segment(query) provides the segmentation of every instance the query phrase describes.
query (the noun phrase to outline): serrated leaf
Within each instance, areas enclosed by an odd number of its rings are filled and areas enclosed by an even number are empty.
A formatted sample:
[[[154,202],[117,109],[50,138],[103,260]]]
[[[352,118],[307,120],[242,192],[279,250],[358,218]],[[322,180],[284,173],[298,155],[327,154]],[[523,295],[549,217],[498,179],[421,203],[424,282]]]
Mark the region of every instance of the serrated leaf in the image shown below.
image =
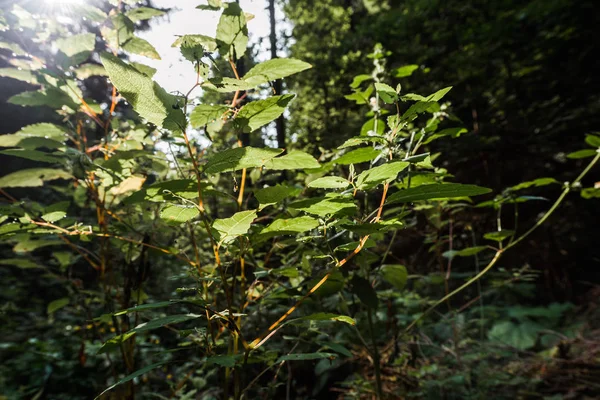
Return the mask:
[[[278,186],[269,187],[258,190],[254,192],[254,195],[260,203],[262,208],[267,205],[278,203],[286,198],[298,195],[302,190],[302,189],[294,187],[281,185],[276,185]]]
[[[20,170],[4,176],[0,178],[0,188],[19,187],[32,187],[43,186],[44,182],[60,179],[71,179],[72,175],[69,173],[60,169],[46,168],[32,168],[28,169]]]
[[[246,133],[250,133],[275,120],[282,115],[289,103],[295,96],[294,94],[285,94],[287,95],[273,96],[269,98],[248,103],[241,108],[234,119],[234,126],[239,130]]]
[[[211,37],[199,34],[193,35],[184,35],[178,38],[172,45],[172,47],[179,47],[182,54],[188,61],[195,62],[199,61],[203,57],[205,52],[214,52],[217,48],[217,40]]]
[[[297,150],[293,150],[282,156],[269,160],[264,166],[266,169],[277,170],[311,169],[321,168],[321,166],[315,158],[306,152]]]
[[[185,222],[191,220],[199,215],[199,211],[196,206],[190,205],[169,205],[161,210],[160,217],[170,223],[177,224]]]
[[[412,188],[405,189],[395,193],[388,197],[386,204],[408,202],[426,200],[439,200],[458,197],[473,196],[485,194],[491,192],[491,189],[480,187],[475,185],[452,183],[447,183],[445,184],[434,184],[424,185]]]
[[[376,82],[375,87],[377,93],[384,102],[388,104],[392,104],[398,101],[398,95],[394,89],[390,86],[384,83]]]
[[[69,298],[63,298],[52,301],[48,304],[47,309],[47,314],[51,314],[69,304],[70,301]]]
[[[398,264],[399,265],[383,265],[379,271],[383,279],[385,280],[397,289],[402,290],[406,285],[408,277],[408,273],[406,267]]]
[[[381,154],[381,151],[370,147],[365,147],[350,151],[344,154],[340,157],[331,161],[336,164],[343,165],[356,164],[373,160],[374,159]]]
[[[200,104],[194,108],[190,116],[190,122],[193,127],[198,129],[203,127],[209,123],[222,117],[230,109],[228,106],[220,105],[216,105]]]
[[[257,215],[255,210],[248,211],[242,211],[235,214],[231,218],[217,219],[214,221],[212,226],[218,233],[218,241],[221,243],[227,243],[232,241],[239,236],[246,234],[250,228],[251,224]]]
[[[321,198],[313,198],[299,201],[289,204],[289,207],[304,212],[322,217],[336,214],[351,215],[356,212],[356,206],[352,198],[346,197],[323,197]]]
[[[317,353],[313,353],[291,354],[285,355],[280,357],[275,363],[280,363],[284,361],[300,361],[315,360],[328,358],[326,359],[332,359],[337,358],[337,354],[322,352]]]
[[[101,60],[112,82],[119,91],[121,95],[127,99],[133,107],[143,118],[156,125],[168,129],[177,131],[185,128],[185,118],[181,110],[173,108],[173,105],[177,104],[177,99],[168,93],[146,75],[109,53],[101,53]]]
[[[318,178],[308,183],[308,187],[314,188],[335,189],[346,188],[351,184],[348,180],[340,177],[332,176],[328,176],[326,177]]]
[[[356,181],[356,185],[360,190],[368,187],[374,185],[389,181],[395,180],[398,174],[404,170],[409,166],[409,162],[393,162],[384,164],[367,170],[358,175]]]
[[[129,10],[125,14],[132,22],[136,22],[149,19],[158,16],[164,15],[165,12],[157,9],[146,7],[140,7]]]
[[[312,67],[311,65],[303,61],[291,58],[275,58],[255,65],[242,79],[253,87],[298,73]]]
[[[301,233],[314,229],[320,225],[317,219],[309,216],[303,216],[294,218],[280,219],[276,220],[261,231],[261,236],[272,236]]]
[[[240,170],[246,168],[260,167],[279,154],[284,151],[280,149],[246,147],[226,150],[218,153],[211,157],[207,163],[204,171],[208,174]]]
[[[245,15],[238,3],[228,3],[221,16],[217,27],[216,38],[220,52],[224,58],[235,59],[239,59],[245,54],[248,42],[248,32]]]
[[[136,371],[120,380],[107,388],[97,396],[96,396],[95,400],[100,398],[107,392],[122,384],[130,381],[142,375],[165,364],[167,362],[159,362],[147,366]]]
[[[500,242],[505,239],[511,237],[515,235],[515,231],[511,230],[502,230],[500,231],[492,232],[484,234],[484,238],[487,239],[496,241]]]
[[[150,44],[147,40],[137,37],[133,37],[122,45],[122,49],[130,53],[131,53],[147,57],[153,59],[158,60],[162,59],[152,44]]]
[[[378,299],[376,291],[374,290],[369,281],[361,277],[354,275],[351,279],[352,291],[360,300],[363,304],[372,309],[376,309],[378,305]]]

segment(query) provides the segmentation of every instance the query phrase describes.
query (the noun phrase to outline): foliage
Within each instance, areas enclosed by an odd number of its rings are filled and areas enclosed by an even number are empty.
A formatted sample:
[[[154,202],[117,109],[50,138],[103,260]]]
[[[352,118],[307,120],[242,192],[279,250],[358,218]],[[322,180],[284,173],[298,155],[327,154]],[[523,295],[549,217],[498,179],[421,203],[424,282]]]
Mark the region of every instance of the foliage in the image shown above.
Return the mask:
[[[127,54],[161,58],[152,44],[135,35],[139,22],[162,15],[162,11],[130,1],[83,7],[71,14],[72,27],[62,26],[51,12],[14,4],[3,12],[3,76],[28,83],[27,89],[7,100],[36,114],[38,106],[49,110],[50,120],[28,125],[0,138],[3,156],[25,161],[0,179],[1,209],[0,232],[2,276],[7,284],[3,314],[3,394],[12,398],[134,398],[135,394],[165,398],[280,398],[285,390],[289,399],[293,381],[295,397],[313,398],[335,386],[356,398],[434,397],[443,389],[457,397],[477,398],[501,387],[535,389],[536,382],[490,365],[529,350],[550,364],[555,354],[590,333],[571,316],[572,304],[514,305],[514,298],[525,298],[535,274],[527,268],[511,273],[497,266],[554,214],[571,192],[580,191],[583,198],[597,197],[598,188],[581,185],[600,158],[600,135],[588,134],[585,148],[570,156],[588,162],[579,175],[566,184],[537,222],[519,228],[516,204],[540,199],[521,193],[540,187],[557,186],[554,178],[540,178],[510,186],[491,198],[492,189],[457,179],[445,167],[443,154],[433,152],[438,142],[453,142],[466,132],[445,100],[453,88],[433,88],[427,96],[404,92],[398,81],[418,69],[412,66],[388,69],[392,52],[375,43],[370,54],[354,53],[336,63],[357,60],[372,73],[357,75],[326,95],[322,104],[306,91],[265,96],[272,81],[295,76],[340,79],[345,75],[311,67],[312,57],[280,58],[258,63],[245,73],[237,66],[247,55],[249,17],[236,2],[209,1],[197,12],[220,12],[215,38],[186,34],[173,43],[196,70],[197,79],[179,93],[167,93],[152,77],[148,67],[127,60]],[[266,146],[260,131],[290,108],[318,120],[316,136],[308,129],[285,150]],[[327,0],[306,15],[333,26],[326,46],[337,47],[351,27],[351,12]],[[349,122],[346,135],[327,135],[335,102],[349,100],[365,112],[342,111]],[[454,300],[476,284],[479,307],[457,309]],[[422,249],[400,260],[394,247],[411,234]],[[490,233],[468,217],[478,211],[491,214],[498,223]],[[504,227],[501,211],[511,206],[516,216],[510,230]],[[105,91],[100,101],[90,95],[90,88],[100,82]],[[298,371],[310,371],[317,379],[306,383]],[[27,44],[17,43],[18,32],[27,32]],[[443,304],[449,312],[437,315],[431,313]],[[210,65],[230,64],[227,73]],[[43,47],[50,41],[56,50]]]

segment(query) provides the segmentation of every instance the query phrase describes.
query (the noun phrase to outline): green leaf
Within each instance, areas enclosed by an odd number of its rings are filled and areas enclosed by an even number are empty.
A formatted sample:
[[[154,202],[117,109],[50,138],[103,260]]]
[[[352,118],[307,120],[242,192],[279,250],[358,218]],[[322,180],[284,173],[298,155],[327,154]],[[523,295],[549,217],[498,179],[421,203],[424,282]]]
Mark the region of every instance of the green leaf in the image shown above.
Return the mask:
[[[539,178],[534,180],[520,183],[521,184],[516,185],[511,188],[514,191],[525,189],[533,186],[534,187],[539,187],[548,185],[553,184],[559,184],[559,182],[553,178]]]
[[[310,169],[314,169],[322,167],[315,158],[306,152],[297,150],[293,150],[282,156],[270,160],[263,166],[267,169],[276,170]]]
[[[165,362],[159,362],[147,366],[136,371],[120,380],[107,388],[97,396],[96,396],[95,400],[100,398],[107,392],[122,384],[132,380],[142,375],[165,364]]]
[[[55,164],[60,163],[63,159],[62,157],[47,153],[39,151],[34,150],[18,149],[11,149],[7,150],[0,151],[0,154],[22,158],[40,162],[51,163]]]
[[[503,321],[495,324],[488,332],[488,337],[490,340],[514,347],[520,350],[525,350],[534,346],[536,342],[538,333],[545,328],[539,324],[531,321],[525,321],[521,323],[516,323],[509,321]]]
[[[102,65],[86,63],[81,65],[74,70],[76,77],[81,80],[86,79],[92,76],[106,76],[106,71]]]
[[[208,357],[206,360],[207,364],[210,365],[215,364],[220,366],[225,367],[231,368],[234,367],[239,357],[240,356],[230,355],[218,355],[216,356]]]
[[[70,301],[69,298],[63,298],[55,300],[48,304],[47,309],[47,314],[51,314],[69,304]]]
[[[242,107],[237,114],[234,120],[234,126],[242,132],[250,133],[275,120],[282,115],[289,103],[296,95],[291,94],[285,94],[287,95],[275,96],[262,100],[255,101],[247,104]]]
[[[36,262],[23,258],[8,258],[6,259],[0,259],[0,265],[4,265],[13,266],[23,269],[33,269],[44,268],[44,266]],[[19,223],[14,225],[20,225]],[[2,226],[7,226],[6,224]]]
[[[398,174],[404,170],[409,166],[409,162],[402,162],[393,162],[384,164],[367,170],[358,175],[356,181],[356,185],[359,189],[363,189],[375,185],[385,182],[395,180]]]
[[[74,65],[79,64],[87,59],[95,47],[96,35],[93,33],[81,33],[83,34],[71,35],[57,39],[54,43],[60,52],[61,52],[68,57],[70,65]]]
[[[375,118],[371,118],[365,122],[361,128],[360,136],[367,137],[379,137],[384,134],[386,125],[384,121],[380,119]],[[375,122],[377,122],[377,126],[375,126]],[[377,134],[379,136],[373,136]]]
[[[137,332],[128,332],[111,338],[101,345],[96,354],[102,354],[106,353],[111,350],[116,348],[120,348],[121,344],[125,342],[135,335]],[[109,317],[110,319],[110,314]]]
[[[333,342],[319,342],[319,344],[332,350],[347,357],[352,357],[353,355],[348,349],[341,344]]]
[[[164,15],[165,12],[157,9],[146,7],[140,7],[129,10],[125,14],[132,22],[136,22],[149,19],[158,16]]]
[[[197,129],[205,126],[209,123],[222,117],[230,109],[228,106],[220,105],[216,105],[200,104],[194,108],[190,116],[190,122],[192,126]]]
[[[331,353],[321,352],[316,353],[312,353],[292,354],[285,355],[280,357],[276,362],[276,364],[286,361],[300,361],[315,360],[329,358],[327,359],[332,359],[337,358],[337,354]]]
[[[398,96],[395,90],[390,86],[384,83],[376,82],[375,87],[377,93],[384,102],[388,104],[392,104],[398,101]]]
[[[132,307],[122,310],[121,310],[109,315],[118,316],[128,314],[133,312],[137,312],[152,309],[166,307],[182,302],[179,300],[169,300],[160,302],[144,304]]]
[[[351,280],[352,291],[360,300],[364,304],[368,307],[372,309],[376,309],[378,305],[378,299],[376,291],[374,290],[369,281],[361,277],[354,275]]]
[[[205,52],[214,52],[217,48],[217,40],[211,37],[199,34],[193,35],[184,35],[178,38],[172,45],[172,47],[179,47],[183,56],[189,61],[193,62],[197,62],[203,57]]]
[[[386,204],[410,202],[425,200],[440,200],[458,197],[472,196],[485,194],[491,192],[491,189],[480,187],[475,185],[452,183],[447,183],[445,184],[431,184],[405,189],[395,193],[388,197]]]
[[[323,217],[336,214],[347,215],[353,215],[356,211],[356,205],[351,197],[336,197],[326,196],[326,197],[306,199],[289,204],[289,207],[301,211]]]
[[[589,145],[596,148],[600,148],[600,136],[596,134],[588,134],[587,136],[586,134],[585,142]]]
[[[468,132],[467,129],[463,128],[448,128],[443,130],[442,130],[433,134],[423,141],[423,144],[427,144],[433,141],[443,137],[449,136],[453,138],[456,138],[463,134]]]
[[[452,259],[457,256],[466,257],[472,256],[477,254],[482,251],[486,250],[489,247],[483,246],[477,246],[475,247],[471,247],[460,250],[459,251],[455,250],[450,250],[443,253],[442,256],[443,256],[449,259]]]
[[[211,157],[207,163],[204,171],[208,174],[212,174],[221,172],[234,171],[240,170],[246,168],[260,167],[279,154],[284,151],[280,149],[246,147],[226,150],[218,153]]]
[[[408,277],[408,273],[406,267],[403,265],[383,265],[379,271],[383,279],[385,280],[397,289],[402,290],[406,285]]]
[[[123,204],[133,204],[146,201],[155,202],[176,201],[178,200],[176,196],[188,199],[196,199],[198,196],[198,188],[195,180],[187,179],[179,179],[177,180],[172,180],[155,183],[146,188],[139,190],[123,200]]]
[[[365,74],[361,74],[354,77],[352,82],[350,85],[351,88],[356,89],[364,82],[373,79],[372,75]]]
[[[570,153],[567,156],[567,158],[574,159],[579,159],[592,157],[596,155],[597,154],[596,150],[588,149],[583,149],[585,150],[581,150]]]
[[[581,197],[585,199],[598,198],[600,198],[600,188],[592,187],[588,188],[586,188],[582,190],[581,191]]]
[[[356,321],[352,318],[348,316],[335,314],[331,313],[319,312],[321,313],[317,313],[295,319],[289,322],[296,321],[334,321],[343,322],[350,325],[356,325]]]
[[[199,215],[199,211],[198,208],[192,205],[169,205],[161,210],[160,217],[170,223],[177,224],[189,221],[193,219]]]
[[[417,65],[408,65],[397,68],[393,72],[393,76],[399,78],[407,77],[412,75],[414,71],[418,69],[420,67]]]
[[[37,83],[37,79],[35,75],[30,71],[14,68],[0,68],[0,77],[6,77],[25,82],[30,83]]]
[[[370,161],[374,159],[381,154],[381,151],[370,147],[366,147],[353,150],[344,154],[340,157],[333,160],[333,163],[343,165],[355,164]]]
[[[511,237],[515,235],[515,231],[511,230],[502,230],[500,231],[492,232],[484,234],[484,238],[487,239],[496,241],[500,242],[507,238]]]
[[[216,38],[221,55],[230,59],[239,59],[245,54],[248,42],[248,33],[245,15],[237,2],[228,3],[221,16],[217,27]]]
[[[276,204],[289,197],[296,196],[301,193],[302,189],[290,186],[280,185],[276,185],[276,186],[260,189],[254,192],[254,196],[256,197],[260,204],[259,211],[270,205]]]
[[[162,59],[152,44],[150,44],[147,40],[137,37],[133,37],[122,45],[123,50],[127,51],[127,52],[147,57],[153,59],[159,60]]]
[[[255,210],[251,210],[249,211],[242,211],[235,214],[232,217],[223,219],[216,219],[213,223],[212,228],[218,232],[218,239],[219,243],[225,243],[230,242],[239,236],[246,234],[250,228],[251,224],[257,215]]]
[[[60,169],[46,168],[33,168],[29,169],[20,170],[4,176],[0,178],[0,188],[19,187],[32,187],[43,186],[44,182],[60,179],[71,179],[72,175]]]
[[[65,106],[74,111],[78,110],[79,106],[67,93],[60,89],[53,87],[49,87],[44,90],[30,91],[22,92],[11,97],[6,101],[9,103],[22,106],[46,106],[56,110],[63,108]]]
[[[319,226],[318,220],[309,216],[303,216],[292,218],[275,220],[275,221],[261,231],[261,236],[265,237],[270,237],[280,235],[302,233],[314,229]]]
[[[346,188],[350,185],[349,181],[343,178],[334,176],[328,176],[326,177],[318,178],[308,183],[307,187],[316,188],[335,189]]]
[[[385,143],[385,139],[383,137],[375,136],[359,136],[357,137],[351,138],[345,141],[342,145],[337,148],[340,149],[340,150],[346,148],[360,145],[368,142],[381,143]]]
[[[253,87],[298,73],[312,67],[310,64],[300,60],[289,58],[276,58],[260,63],[253,67],[242,79]]]
[[[110,79],[119,91],[121,95],[127,99],[133,107],[143,118],[156,125],[168,129],[177,131],[185,128],[185,118],[181,110],[173,108],[173,105],[177,104],[177,99],[168,93],[146,75],[112,55],[108,53],[101,53],[101,59]]]
[[[130,65],[140,72],[152,79],[153,75],[154,76],[157,71],[157,69],[141,63],[135,62],[130,62]],[[103,74],[106,75],[106,73]]]
[[[189,313],[187,314],[183,314],[171,315],[164,317],[157,318],[147,322],[141,323],[128,332],[134,332],[138,333],[141,332],[156,329],[168,325],[175,324],[195,319],[203,317],[201,315]]]

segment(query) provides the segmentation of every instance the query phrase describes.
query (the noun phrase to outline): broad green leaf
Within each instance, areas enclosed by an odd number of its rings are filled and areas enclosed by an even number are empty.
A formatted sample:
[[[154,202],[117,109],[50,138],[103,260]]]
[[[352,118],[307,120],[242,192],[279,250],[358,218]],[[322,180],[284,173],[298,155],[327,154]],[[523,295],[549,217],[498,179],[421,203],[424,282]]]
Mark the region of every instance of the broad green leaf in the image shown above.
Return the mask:
[[[521,323],[516,323],[509,321],[501,321],[503,322],[498,322],[488,331],[488,338],[492,341],[496,342],[516,348],[520,350],[525,350],[534,346],[536,342],[538,333],[545,328],[537,323],[530,321],[525,321]]]
[[[190,116],[190,122],[193,127],[197,129],[203,127],[209,123],[217,119],[222,118],[225,113],[231,109],[227,106],[221,105],[216,105],[200,104],[194,108]]]
[[[59,240],[49,239],[40,239],[36,240],[30,239],[22,239],[17,242],[17,244],[13,247],[13,251],[17,253],[28,253],[41,248],[51,246],[59,246],[65,243]]]
[[[108,53],[101,53],[101,59],[110,79],[119,91],[121,95],[127,99],[131,104],[136,112],[141,116],[150,122],[165,129],[178,130],[185,129],[185,118],[182,111],[172,107],[178,103],[176,97],[169,94],[147,76],[133,67],[125,63],[116,57]]]
[[[76,65],[86,60],[95,47],[96,35],[92,33],[81,33],[83,34],[71,35],[58,39],[54,42],[59,51],[68,57],[70,65]]]
[[[341,252],[345,253],[354,251],[360,244],[360,242],[358,241],[353,241],[351,242],[347,242],[341,245],[336,247],[333,252]],[[369,238],[364,244],[361,249],[366,249],[371,248],[376,246],[376,242],[373,239]]]
[[[363,91],[361,91],[357,89],[354,89],[354,93],[347,95],[344,96],[346,99],[354,101],[357,104],[369,104],[370,95],[374,90],[374,86],[370,85]]]
[[[386,125],[384,121],[380,119],[376,118],[371,118],[365,122],[361,128],[360,136],[367,137],[380,137],[384,134]],[[377,126],[374,125],[377,121]]]
[[[589,187],[591,188],[586,188],[581,190],[581,197],[585,199],[598,198],[600,198],[600,188],[594,187]]]
[[[140,7],[129,10],[125,14],[132,22],[136,22],[149,19],[153,17],[160,16],[165,14],[165,12],[157,9],[146,7]]]
[[[0,68],[0,77],[6,77],[25,82],[30,83],[37,83],[37,79],[35,75],[30,71],[14,68]]]
[[[433,134],[425,139],[422,144],[427,144],[442,137],[451,136],[449,137],[456,138],[463,134],[468,132],[467,129],[463,128],[449,128],[442,130]]]
[[[128,332],[134,332],[138,333],[141,332],[156,329],[168,325],[175,324],[195,319],[201,318],[203,316],[196,314],[189,313],[187,314],[183,314],[171,315],[164,317],[157,318],[147,322],[141,323]]]
[[[218,153],[211,157],[207,163],[204,171],[208,174],[240,170],[246,168],[260,167],[283,151],[280,149],[264,148],[245,147],[226,150]]]
[[[70,205],[70,201],[63,201],[51,205],[45,208],[44,213],[42,216],[42,219],[48,222],[53,223],[67,216],[67,211]]]
[[[100,398],[107,392],[122,384],[130,381],[136,378],[145,374],[150,371],[159,367],[165,364],[165,362],[159,362],[147,366],[136,371],[120,380],[107,388],[96,397],[95,400]]]
[[[249,211],[242,211],[235,214],[231,218],[217,219],[214,221],[212,226],[218,233],[218,239],[220,243],[225,243],[230,242],[239,236],[246,234],[250,228],[252,222],[257,216],[255,209]]]
[[[70,301],[69,298],[63,298],[52,301],[48,304],[47,309],[47,314],[51,314],[69,304]]]
[[[424,185],[412,188],[404,189],[397,192],[388,197],[387,204],[409,202],[424,200],[439,200],[458,197],[472,196],[485,194],[491,192],[491,189],[480,187],[475,185],[452,183],[447,183],[445,184],[436,184]]]
[[[264,166],[266,169],[277,170],[310,169],[315,169],[321,166],[315,158],[306,152],[297,150],[293,150],[282,156],[274,158],[267,162]]]
[[[248,32],[245,15],[239,5],[233,1],[232,3],[228,3],[221,16],[217,27],[216,38],[221,55],[230,59],[239,59],[245,54],[248,42]]]
[[[311,65],[303,61],[291,58],[278,58],[266,61],[256,65],[246,73],[243,79],[254,87],[266,83],[298,73],[312,67]]]
[[[525,189],[531,187],[539,187],[548,185],[553,184],[559,184],[559,183],[556,179],[552,178],[539,178],[534,180],[521,183],[510,188],[514,191]]]
[[[343,178],[334,176],[329,176],[325,177],[319,178],[308,183],[308,187],[314,188],[337,189],[342,188],[346,188],[350,185],[349,181]]]
[[[147,201],[155,202],[178,201],[177,196],[187,199],[194,199],[198,197],[198,189],[196,181],[189,179],[179,179],[177,180],[173,180],[160,182],[153,184],[146,188],[139,190],[123,200],[123,204],[132,204]]]
[[[152,79],[153,75],[154,76],[157,71],[157,69],[141,63],[137,62],[130,62],[130,65],[140,72]],[[103,74],[106,75],[106,73]]]
[[[508,238],[515,235],[515,231],[511,230],[502,230],[500,231],[492,232],[484,234],[484,238],[500,242],[507,238]]]
[[[352,357],[353,355],[348,349],[341,344],[340,343],[330,342],[319,342],[319,344],[332,350],[347,357]]]
[[[47,89],[34,91],[28,91],[17,94],[9,98],[6,102],[13,104],[23,106],[45,106],[55,110],[61,109],[65,106],[74,111],[79,110],[79,104],[74,101],[67,93],[60,89],[53,87],[48,87]]]
[[[214,52],[217,48],[217,43],[216,39],[203,35],[197,34],[195,35],[184,35],[178,38],[172,45],[172,47],[179,47],[183,56],[189,61],[193,62],[197,62],[203,57],[205,52]]]
[[[299,201],[289,204],[289,207],[301,211],[323,217],[336,214],[349,215],[353,215],[356,211],[356,205],[351,197],[328,197],[314,198]]]
[[[374,79],[372,75],[365,74],[361,74],[354,77],[352,83],[350,84],[350,88],[357,89],[363,82]]]
[[[355,233],[362,235],[368,235],[379,232],[387,232],[387,231],[401,228],[405,225],[400,221],[396,220],[396,221],[373,223],[351,224],[345,224],[341,225],[341,227]]]
[[[16,43],[7,41],[0,39],[0,49],[4,49],[9,50],[13,53],[18,56],[27,56],[28,53],[21,47]]]
[[[340,292],[344,288],[345,284],[345,280],[342,272],[338,270],[334,270],[329,277],[327,281],[320,286],[314,293],[315,296],[321,297],[325,297]],[[322,275],[311,280],[306,284],[309,289],[315,286],[324,276]]]
[[[364,304],[368,307],[372,309],[376,309],[378,305],[378,299],[376,291],[374,290],[369,281],[361,277],[354,275],[351,280],[352,291],[360,300]]]
[[[119,13],[112,15],[109,19],[112,26],[104,25],[100,30],[102,35],[109,47],[116,49],[123,43],[131,38],[135,29],[135,24],[126,15]]]
[[[411,76],[415,70],[416,70],[420,67],[417,65],[408,65],[397,68],[393,72],[394,77],[401,78]]]
[[[147,40],[137,37],[133,37],[122,45],[123,50],[127,51],[127,52],[147,57],[153,59],[159,60],[162,59],[152,44],[150,44]]]
[[[89,20],[93,22],[99,23],[103,22],[107,19],[107,15],[105,12],[98,8],[86,3],[74,3],[72,2],[69,6],[69,12],[71,15],[75,15],[81,18]]]
[[[407,282],[408,277],[407,268],[403,265],[383,265],[379,271],[383,279],[392,285],[399,290],[403,290]]]
[[[106,71],[102,65],[85,63],[81,65],[74,70],[76,77],[81,80],[89,78],[91,76],[106,76]]]
[[[106,353],[115,348],[120,348],[121,344],[125,342],[134,336],[135,336],[136,332],[131,331],[111,338],[101,345],[96,354],[102,354]],[[110,314],[109,316],[109,320],[111,320]],[[100,320],[100,318],[97,319]]]
[[[22,137],[40,137],[53,139],[61,141],[65,139],[67,131],[63,127],[49,123],[38,123],[36,124],[30,125],[23,127],[20,131],[16,132]]]
[[[0,154],[22,158],[28,159],[30,160],[48,163],[52,163],[56,164],[61,162],[63,159],[62,157],[39,151],[34,150],[20,149],[10,149],[6,150],[0,151]]]
[[[337,354],[322,352],[317,353],[313,353],[291,354],[285,355],[280,357],[276,362],[276,364],[286,361],[300,361],[315,360],[328,358],[326,359],[332,359],[337,358]]]
[[[384,102],[388,104],[392,104],[398,101],[398,95],[394,89],[390,86],[384,83],[376,82],[375,87],[377,93]]]
[[[251,102],[243,106],[236,115],[234,121],[234,126],[239,130],[243,132],[250,133],[275,120],[282,115],[288,105],[295,95],[291,94],[285,94],[287,95],[275,96],[262,100],[260,100]]]
[[[385,164],[367,170],[358,175],[356,181],[356,185],[359,189],[363,189],[373,185],[395,180],[398,174],[404,170],[409,166],[409,162],[403,162],[399,161]]]
[[[170,223],[177,224],[189,221],[198,216],[199,212],[198,208],[192,205],[177,205],[169,205],[161,210],[160,217]]]
[[[340,157],[333,160],[333,163],[343,165],[355,164],[370,161],[374,159],[381,154],[381,151],[370,147],[365,147],[350,151],[344,154]]]
[[[445,258],[452,259],[457,256],[466,257],[472,256],[477,254],[482,251],[486,250],[489,247],[483,246],[478,246],[474,247],[471,247],[460,250],[451,250],[447,251],[442,254]]]
[[[276,204],[289,197],[296,196],[301,193],[302,189],[294,187],[282,185],[276,185],[276,186],[259,189],[254,192],[254,196],[256,197],[260,204],[259,211],[270,205]]]
[[[319,226],[318,220],[309,216],[304,216],[292,218],[275,220],[275,221],[261,231],[260,235],[274,236],[288,234],[302,233],[314,229]]]
[[[352,318],[348,316],[330,313],[321,312],[294,319],[293,321],[336,321],[343,322],[350,325],[356,325],[356,321]]]
[[[5,259],[0,259],[0,265],[14,266],[23,269],[33,269],[44,268],[44,266],[38,263],[25,258],[9,258]],[[13,224],[19,226],[21,224]],[[6,226],[8,225],[3,225]]]
[[[586,134],[585,142],[589,145],[596,148],[600,148],[600,136],[596,134],[588,134],[587,136]]]
[[[213,90],[221,93],[225,93],[239,91],[249,90],[255,88],[255,85],[244,80],[226,77],[218,77],[216,78],[212,78],[202,84],[202,88]]]
[[[342,145],[337,148],[340,149],[340,150],[346,148],[360,145],[368,142],[381,143],[385,143],[386,141],[383,137],[375,136],[360,136],[358,137],[351,138],[345,141]]]
[[[588,149],[583,149],[585,150],[581,150],[570,153],[567,156],[567,158],[574,159],[579,159],[593,157],[597,154],[596,150]]]
[[[32,187],[43,186],[44,182],[60,179],[71,179],[72,177],[70,173],[60,169],[46,168],[32,168],[30,169],[23,169],[4,176],[0,178],[0,188],[19,187]]]
[[[215,364],[224,367],[233,368],[239,358],[239,356],[233,355],[219,355],[215,356],[209,357],[205,360],[208,365]]]

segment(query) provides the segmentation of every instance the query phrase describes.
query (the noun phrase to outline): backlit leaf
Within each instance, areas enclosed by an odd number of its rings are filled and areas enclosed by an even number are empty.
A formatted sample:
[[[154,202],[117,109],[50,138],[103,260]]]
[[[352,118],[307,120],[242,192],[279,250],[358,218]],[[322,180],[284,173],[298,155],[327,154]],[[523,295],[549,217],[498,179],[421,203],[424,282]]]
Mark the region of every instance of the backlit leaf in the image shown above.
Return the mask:
[[[170,223],[179,224],[191,220],[199,215],[199,211],[198,208],[192,205],[169,205],[161,210],[160,217]]]
[[[165,364],[165,362],[159,362],[147,366],[136,371],[120,380],[107,388],[96,397],[95,400],[101,398],[105,393],[122,384],[130,381],[142,375]]]
[[[190,121],[191,125],[195,128],[201,128],[213,121],[217,119],[222,118],[225,113],[231,109],[227,106],[221,105],[216,105],[200,104],[194,108],[190,116]]]
[[[248,41],[248,32],[245,15],[239,5],[233,1],[232,3],[228,3],[221,16],[217,27],[216,38],[222,56],[232,59],[239,59],[245,54]]]
[[[343,178],[334,176],[329,176],[325,177],[319,178],[308,183],[307,187],[315,188],[336,189],[342,188],[346,188],[350,185],[349,181]]]
[[[385,280],[399,290],[403,290],[407,282],[408,277],[407,268],[403,265],[383,265],[379,271],[383,278]]]
[[[445,184],[436,184],[424,185],[412,188],[401,190],[388,197],[386,204],[418,201],[423,200],[439,200],[458,197],[472,196],[485,194],[491,192],[491,189],[480,187],[475,185],[452,183]]]
[[[223,172],[240,170],[246,168],[260,167],[283,151],[282,149],[262,148],[244,147],[242,148],[236,148],[223,151],[216,154],[210,158],[205,167],[205,172],[211,174]]]
[[[282,156],[274,158],[267,162],[264,166],[266,169],[279,170],[308,169],[315,169],[321,166],[315,158],[306,152],[298,150],[293,150]]]
[[[123,50],[127,51],[127,52],[147,57],[153,59],[159,60],[162,59],[152,44],[150,44],[147,40],[137,37],[133,37],[122,45]]]
[[[46,168],[32,168],[30,169],[24,169],[11,173],[0,178],[0,188],[19,187],[30,187],[43,186],[44,182],[60,179],[71,179],[72,177],[70,173],[60,169]]]
[[[332,161],[336,164],[344,165],[355,164],[370,161],[374,159],[381,154],[381,151],[370,147],[365,147],[350,151],[344,154],[340,157]]]
[[[271,81],[289,76],[313,67],[311,65],[303,61],[291,58],[276,58],[258,64],[248,71],[243,78],[243,79],[254,87]]]
[[[247,233],[253,220],[255,219],[257,215],[255,210],[248,211],[242,211],[235,214],[231,218],[217,219],[212,224],[213,229],[217,231],[219,235],[218,239],[220,243],[232,241],[239,236]]]
[[[289,103],[296,95],[291,94],[285,94],[287,95],[273,96],[263,100],[254,101],[247,104],[242,107],[237,114],[234,120],[234,126],[241,131],[247,133],[252,132],[273,121],[282,115]]]

